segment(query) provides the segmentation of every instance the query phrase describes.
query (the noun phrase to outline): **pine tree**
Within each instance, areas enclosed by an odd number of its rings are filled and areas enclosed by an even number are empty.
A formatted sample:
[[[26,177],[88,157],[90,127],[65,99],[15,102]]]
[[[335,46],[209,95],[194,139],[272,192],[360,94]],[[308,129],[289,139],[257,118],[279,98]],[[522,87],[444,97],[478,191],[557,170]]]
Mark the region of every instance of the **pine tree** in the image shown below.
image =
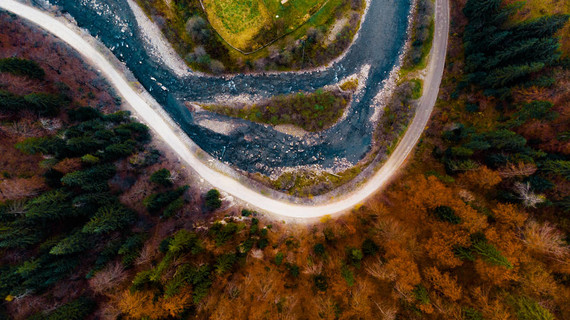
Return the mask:
[[[112,205],[108,205],[100,208],[97,212],[83,228],[83,233],[100,234],[107,233],[124,228],[124,227],[135,221],[136,214],[132,211],[120,204],[116,204]]]
[[[79,230],[77,230],[67,237],[62,240],[50,250],[49,253],[53,255],[66,255],[83,252],[84,251],[91,246],[91,242],[89,236]]]

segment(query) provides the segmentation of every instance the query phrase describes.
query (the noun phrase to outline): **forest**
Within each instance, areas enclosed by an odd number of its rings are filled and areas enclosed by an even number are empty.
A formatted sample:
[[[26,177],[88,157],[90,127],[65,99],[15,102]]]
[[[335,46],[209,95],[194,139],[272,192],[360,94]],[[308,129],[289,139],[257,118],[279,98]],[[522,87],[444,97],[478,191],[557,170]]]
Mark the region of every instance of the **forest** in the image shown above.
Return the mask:
[[[445,72],[434,114],[411,160],[388,188],[341,217],[327,217],[315,222],[284,221],[233,204],[219,191],[201,185],[152,137],[147,127],[134,120],[110,87],[72,51],[56,40],[9,15],[0,14],[0,69],[0,291],[0,319],[520,319],[570,319],[570,110],[570,52],[560,46],[567,36],[569,12],[564,6],[550,6],[547,12],[533,11],[533,0],[523,3],[494,0],[457,0],[451,2],[452,23]]]

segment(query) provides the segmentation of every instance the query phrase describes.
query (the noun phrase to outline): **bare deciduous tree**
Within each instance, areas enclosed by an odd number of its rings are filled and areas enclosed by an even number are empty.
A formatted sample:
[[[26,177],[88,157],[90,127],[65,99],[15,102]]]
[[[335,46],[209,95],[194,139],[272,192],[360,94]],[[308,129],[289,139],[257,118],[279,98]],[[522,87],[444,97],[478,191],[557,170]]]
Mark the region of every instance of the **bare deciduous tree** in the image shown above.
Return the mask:
[[[570,255],[570,247],[565,243],[563,234],[548,222],[540,223],[534,220],[529,220],[523,232],[524,237],[523,242],[533,251],[560,259]]]
[[[538,194],[536,194],[531,190],[530,183],[526,183],[516,182],[514,185],[514,191],[518,194],[520,201],[521,199],[525,207],[533,208],[537,205],[545,201],[545,196]]]

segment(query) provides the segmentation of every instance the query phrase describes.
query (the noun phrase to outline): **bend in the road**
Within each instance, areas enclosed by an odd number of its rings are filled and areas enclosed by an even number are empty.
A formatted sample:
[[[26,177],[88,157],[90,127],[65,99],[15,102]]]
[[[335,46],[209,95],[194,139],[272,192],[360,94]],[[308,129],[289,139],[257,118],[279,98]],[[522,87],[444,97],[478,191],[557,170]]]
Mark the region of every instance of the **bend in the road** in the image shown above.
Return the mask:
[[[434,43],[432,49],[424,93],[420,99],[416,114],[405,135],[384,165],[357,190],[341,199],[324,204],[309,206],[277,200],[264,195],[239,182],[234,179],[215,170],[202,163],[194,152],[197,148],[173,123],[149,96],[136,92],[121,73],[93,46],[74,31],[58,20],[37,9],[12,0],[1,0],[0,7],[33,22],[61,39],[80,53],[107,77],[109,81],[140,118],[168,145],[206,181],[215,187],[253,205],[263,211],[291,218],[312,218],[344,212],[365,200],[385,185],[402,164],[413,149],[420,137],[429,119],[438,94],[445,61],[449,24],[449,0],[436,0],[435,27]]]

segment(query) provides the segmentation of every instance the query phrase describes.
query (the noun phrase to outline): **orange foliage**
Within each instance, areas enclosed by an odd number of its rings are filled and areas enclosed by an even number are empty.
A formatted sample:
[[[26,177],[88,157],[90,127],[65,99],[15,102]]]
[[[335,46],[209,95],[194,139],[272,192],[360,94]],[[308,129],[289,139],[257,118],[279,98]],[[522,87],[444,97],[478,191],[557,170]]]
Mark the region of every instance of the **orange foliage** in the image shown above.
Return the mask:
[[[497,172],[490,169],[485,166],[481,166],[478,170],[467,171],[458,175],[458,180],[462,183],[468,186],[474,186],[483,189],[489,189],[494,186],[501,182],[501,177]]]
[[[449,273],[442,273],[435,267],[430,267],[425,271],[425,275],[428,282],[430,282],[434,289],[440,292],[452,301],[458,301],[462,296],[462,289],[457,283],[456,279],[450,276]]]
[[[451,268],[462,265],[462,262],[453,251],[453,246],[467,247],[470,243],[468,234],[455,232],[448,230],[441,232],[435,232],[433,236],[428,240],[424,246],[428,256],[441,266]]]
[[[128,290],[124,291],[120,298],[118,300],[118,308],[131,319],[139,319],[143,318],[156,319],[160,319],[168,317],[175,317],[186,308],[190,306],[192,302],[192,298],[189,287],[185,287],[177,294],[169,298],[161,297],[157,297],[153,291],[137,291],[132,293]]]
[[[516,229],[521,228],[528,217],[525,213],[519,211],[516,206],[509,204],[498,204],[496,208],[493,211],[495,218],[497,222],[511,228]]]
[[[477,309],[481,310],[484,319],[495,320],[509,320],[514,318],[509,311],[509,308],[501,303],[498,299],[491,299],[489,296],[489,290],[484,290],[480,287],[477,287],[472,290],[471,294],[475,301],[475,305]]]
[[[386,244],[386,257],[388,261],[385,266],[388,273],[395,274],[396,276],[396,290],[404,292],[409,292],[413,290],[415,286],[421,282],[421,277],[417,265],[410,252],[402,248],[400,244],[393,241],[391,241]]]
[[[477,259],[474,263],[475,265],[475,269],[483,281],[499,287],[506,287],[509,281],[513,281],[518,279],[515,269],[508,269],[503,266],[495,265],[489,263],[481,259]]]

